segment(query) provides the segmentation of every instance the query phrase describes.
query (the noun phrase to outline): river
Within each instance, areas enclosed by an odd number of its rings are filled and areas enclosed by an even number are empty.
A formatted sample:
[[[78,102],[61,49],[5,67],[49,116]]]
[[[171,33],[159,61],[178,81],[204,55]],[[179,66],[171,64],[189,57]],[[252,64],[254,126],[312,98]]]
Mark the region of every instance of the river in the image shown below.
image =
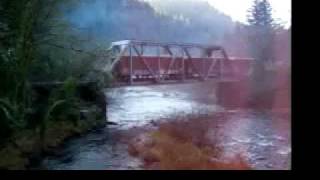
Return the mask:
[[[169,85],[160,85],[138,86],[122,87],[107,89],[108,105],[107,114],[109,121],[116,122],[118,125],[109,126],[102,129],[96,130],[80,137],[69,141],[59,150],[59,155],[45,157],[41,163],[39,169],[60,170],[113,170],[142,169],[142,162],[138,159],[129,155],[127,151],[127,145],[118,139],[120,133],[132,128],[151,125],[155,122],[169,119],[178,115],[189,115],[212,114],[216,112],[224,111],[224,109],[216,104],[217,100],[215,94],[215,82],[204,82]],[[223,134],[225,151],[226,157],[240,151],[245,152],[246,158],[255,169],[290,169],[291,149],[291,124],[288,116],[274,116],[267,113],[258,113],[247,110],[232,110],[229,118],[220,124],[225,133]]]

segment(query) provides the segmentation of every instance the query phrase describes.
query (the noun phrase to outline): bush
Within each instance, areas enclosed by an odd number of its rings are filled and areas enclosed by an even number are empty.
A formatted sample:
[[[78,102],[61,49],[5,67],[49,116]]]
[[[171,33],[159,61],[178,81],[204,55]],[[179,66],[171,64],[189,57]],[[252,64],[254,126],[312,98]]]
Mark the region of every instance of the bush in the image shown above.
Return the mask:
[[[208,133],[210,129],[210,121],[201,119],[194,119],[186,121],[188,120],[173,121],[162,123],[157,130],[140,136],[132,141],[129,145],[129,152],[131,155],[140,157],[144,160],[146,168],[152,169],[169,170],[173,170],[212,169],[224,169],[228,170],[230,169],[243,170],[250,169],[250,167],[243,159],[240,155],[231,160],[225,161],[219,160],[222,150],[219,146],[219,142],[218,138],[210,139],[208,137]]]

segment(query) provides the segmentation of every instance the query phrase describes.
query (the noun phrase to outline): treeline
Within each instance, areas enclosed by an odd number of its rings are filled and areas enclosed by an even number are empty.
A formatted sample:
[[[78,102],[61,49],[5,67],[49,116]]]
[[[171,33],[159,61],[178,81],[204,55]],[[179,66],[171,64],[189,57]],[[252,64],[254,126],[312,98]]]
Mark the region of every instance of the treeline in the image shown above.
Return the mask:
[[[250,39],[249,41],[250,33],[250,29],[249,31],[250,26],[238,23],[237,23],[233,31],[224,35],[223,39],[221,44],[225,47],[227,51],[230,56],[247,57],[252,57],[252,55],[250,47]],[[273,30],[274,34],[272,44],[273,50],[271,53],[276,61],[289,62],[290,58],[291,50],[291,34],[290,30],[281,27],[278,28]]]

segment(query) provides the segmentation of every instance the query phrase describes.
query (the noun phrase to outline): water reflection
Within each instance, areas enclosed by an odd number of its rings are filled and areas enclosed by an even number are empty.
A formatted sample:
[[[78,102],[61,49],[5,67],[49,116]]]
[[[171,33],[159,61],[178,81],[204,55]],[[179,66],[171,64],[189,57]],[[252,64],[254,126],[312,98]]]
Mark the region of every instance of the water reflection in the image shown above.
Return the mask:
[[[222,108],[214,104],[206,104],[188,99],[188,93],[184,92],[179,92],[173,91],[168,90],[163,92],[157,91],[150,87],[124,87],[120,88],[110,89],[107,93],[110,103],[108,109],[107,115],[110,121],[118,123],[122,128],[129,128],[133,126],[140,126],[148,124],[151,121],[160,119],[169,118],[176,115],[191,114],[209,114]]]

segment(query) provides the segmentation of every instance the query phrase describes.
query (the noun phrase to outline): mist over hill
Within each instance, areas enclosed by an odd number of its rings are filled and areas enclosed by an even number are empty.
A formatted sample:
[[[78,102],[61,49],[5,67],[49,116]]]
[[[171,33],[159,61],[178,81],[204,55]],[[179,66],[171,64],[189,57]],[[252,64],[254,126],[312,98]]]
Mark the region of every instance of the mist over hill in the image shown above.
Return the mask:
[[[83,39],[90,39],[93,44],[89,43],[85,43],[85,47],[95,47],[97,43],[107,46],[113,41],[117,41],[126,39],[149,40],[161,42],[175,42],[196,43],[215,44],[224,46],[230,56],[235,56],[250,57],[250,53],[248,47],[248,43],[246,25],[237,22],[233,22],[230,17],[222,13],[204,1],[194,0],[101,0],[78,0],[72,8],[65,10],[65,19],[76,29],[82,29],[76,33]],[[285,37],[280,41],[285,42],[289,38]],[[276,41],[279,41],[280,35],[277,35]],[[275,43],[277,47],[279,43]],[[289,54],[287,52],[281,54]]]
[[[76,7],[71,10],[66,11],[66,19],[74,26],[78,28],[85,29],[81,35],[88,37],[100,43],[107,43],[114,41],[125,39],[138,39],[160,41],[166,42],[170,41],[183,42],[206,43],[217,43],[221,41],[225,33],[232,31],[234,24],[231,18],[221,13],[204,1],[188,0],[172,1],[168,0],[143,1],[141,0],[89,0],[80,0]]]

